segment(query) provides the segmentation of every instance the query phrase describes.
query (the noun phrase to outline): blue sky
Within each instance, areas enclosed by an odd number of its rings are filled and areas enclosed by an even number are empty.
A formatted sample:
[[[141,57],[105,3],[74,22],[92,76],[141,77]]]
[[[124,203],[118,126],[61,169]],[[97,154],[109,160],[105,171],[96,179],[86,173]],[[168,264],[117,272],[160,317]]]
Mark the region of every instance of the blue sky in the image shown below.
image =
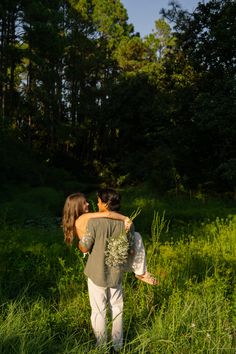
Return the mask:
[[[128,22],[133,24],[136,32],[140,32],[141,37],[146,36],[144,35],[150,34],[155,27],[155,22],[160,16],[159,11],[163,8],[168,9],[168,4],[170,0],[121,0],[128,13],[129,18]],[[182,8],[191,12],[195,9],[198,3],[203,1],[197,0],[178,0],[178,2]]]

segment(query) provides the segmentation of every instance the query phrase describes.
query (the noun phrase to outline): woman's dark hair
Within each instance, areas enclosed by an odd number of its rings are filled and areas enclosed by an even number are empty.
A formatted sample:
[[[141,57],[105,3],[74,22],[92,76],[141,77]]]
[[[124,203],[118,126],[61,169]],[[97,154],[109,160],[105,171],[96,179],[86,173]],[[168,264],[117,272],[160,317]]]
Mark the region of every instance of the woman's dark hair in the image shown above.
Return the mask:
[[[110,188],[105,188],[107,189],[100,189],[102,190],[98,191],[97,196],[98,197],[100,198],[102,202],[107,204],[108,210],[113,211],[118,211],[120,208],[121,199],[121,195],[116,191],[115,190]]]

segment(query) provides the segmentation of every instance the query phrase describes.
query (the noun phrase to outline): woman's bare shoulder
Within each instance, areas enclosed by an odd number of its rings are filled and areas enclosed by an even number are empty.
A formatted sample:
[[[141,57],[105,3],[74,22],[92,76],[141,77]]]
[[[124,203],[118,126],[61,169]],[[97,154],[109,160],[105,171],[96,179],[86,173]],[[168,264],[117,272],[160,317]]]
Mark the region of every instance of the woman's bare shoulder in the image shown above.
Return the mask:
[[[80,215],[78,219],[86,219],[90,217],[93,213],[87,212],[89,213],[85,213],[81,215]]]
[[[80,215],[78,219],[77,218],[76,222],[80,222],[88,220],[93,217],[92,216],[93,213],[85,213],[81,215]]]

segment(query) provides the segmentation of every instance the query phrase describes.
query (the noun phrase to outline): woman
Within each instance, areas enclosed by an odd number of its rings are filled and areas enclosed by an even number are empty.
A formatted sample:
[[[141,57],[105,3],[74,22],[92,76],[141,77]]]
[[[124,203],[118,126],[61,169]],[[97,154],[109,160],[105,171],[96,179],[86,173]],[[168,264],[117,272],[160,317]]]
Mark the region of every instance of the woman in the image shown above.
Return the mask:
[[[89,212],[89,204],[86,199],[83,193],[76,193],[68,196],[65,202],[63,210],[63,217],[62,222],[65,242],[69,245],[71,245],[75,236],[78,240],[82,239],[85,234],[88,220],[92,218],[110,218],[124,221],[126,231],[129,231],[130,226],[132,222],[129,218],[121,214],[114,211],[94,212]],[[157,279],[152,276],[147,270],[146,263],[146,256],[144,247],[141,236],[137,231],[134,235],[135,236],[134,243],[135,241],[134,251],[134,255],[129,256],[128,263],[129,268],[134,272],[136,277],[140,280],[149,284],[154,285],[158,285]]]

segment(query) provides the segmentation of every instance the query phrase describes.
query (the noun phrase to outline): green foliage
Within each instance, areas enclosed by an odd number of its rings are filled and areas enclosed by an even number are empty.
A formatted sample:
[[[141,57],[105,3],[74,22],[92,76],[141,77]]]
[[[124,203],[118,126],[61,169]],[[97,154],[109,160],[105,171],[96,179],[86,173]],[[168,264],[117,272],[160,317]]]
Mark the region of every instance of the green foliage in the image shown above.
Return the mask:
[[[127,12],[121,1],[94,0],[86,1],[15,1],[2,2],[0,16],[2,45],[0,51],[1,76],[0,85],[0,119],[1,133],[0,152],[1,182],[22,182],[32,185],[53,185],[62,189],[64,180],[70,184],[71,175],[94,184],[103,183],[119,187],[138,182],[148,181],[152,187],[162,194],[178,188],[175,177],[179,175],[179,184],[186,190],[197,190],[200,183],[205,189],[224,192],[234,198],[235,180],[234,162],[235,156],[235,37],[235,2],[231,0],[200,2],[193,14],[183,11],[177,3],[171,1],[169,10],[163,12],[164,17],[155,21],[155,27],[151,34],[142,39],[128,21]]]
[[[236,228],[235,209],[221,201],[209,201],[180,199],[154,199],[152,191],[137,188],[123,191],[123,204],[129,216],[134,209],[136,231],[141,231],[147,254],[148,270],[160,279],[160,286],[153,287],[139,281],[130,273],[125,273],[124,280],[125,303],[124,318],[125,339],[124,344],[124,353],[199,353],[205,352],[211,353],[235,350],[236,309],[235,305],[236,253]],[[90,311],[86,280],[83,271],[86,260],[78,250],[63,244],[62,230],[55,224],[48,223],[30,227],[2,227],[0,231],[0,298],[1,302],[0,321],[0,352],[5,353],[86,353],[100,353],[96,347],[90,324]],[[28,194],[28,200],[42,197],[34,191]],[[48,204],[43,195],[41,201]],[[110,342],[106,349],[110,349]]]
[[[179,107],[175,105],[176,110],[175,114],[179,122],[178,127],[182,127],[177,136],[178,143],[176,148],[184,161],[193,161],[198,168],[194,171],[194,166],[190,166],[192,173],[180,164],[178,170],[192,177],[192,184],[197,184],[194,180],[194,174],[198,175],[198,180],[214,184],[215,189],[222,189],[222,182],[217,174],[219,166],[227,164],[235,155],[235,149],[232,144],[235,139],[235,122],[232,118],[235,114],[235,104],[234,100],[235,84],[234,75],[235,69],[233,65],[235,45],[232,34],[235,30],[235,1],[223,1],[209,1],[205,4],[199,3],[193,15],[176,11],[172,12],[172,19],[176,23],[175,30],[178,45],[172,59],[179,61],[175,67],[171,66],[171,61],[166,65],[173,70],[174,75],[180,70],[184,62],[186,67],[190,67],[188,78],[192,77],[188,85],[188,94],[185,90],[185,102],[182,106],[181,90],[176,90],[176,98],[180,103]],[[227,183],[227,188],[232,192],[235,187]],[[192,147],[198,145],[198,152]],[[205,156],[211,156],[210,160]]]
[[[149,64],[150,66],[150,61],[149,57],[150,55],[149,51],[149,47],[142,41],[140,37],[134,36],[129,39],[125,38],[121,41],[115,53],[115,56],[117,60],[119,67],[123,70],[126,77],[135,77],[139,73],[146,72]]]
[[[28,146],[21,141],[16,131],[11,132],[11,130],[0,127],[0,132],[1,136],[0,143],[0,166],[1,172],[0,179],[1,183],[17,182],[20,183],[29,183],[34,181],[35,184],[41,184],[41,179],[42,167],[30,150]]]
[[[164,194],[169,191],[176,187],[175,172],[173,157],[172,153],[164,147],[160,147],[155,149],[151,152],[148,155],[150,166],[151,171],[148,179],[149,187],[156,191],[160,194]]]
[[[51,223],[47,219],[49,220],[61,215],[62,211],[61,211],[64,199],[64,195],[63,192],[59,192],[52,188],[46,187],[36,187],[31,189],[27,186],[22,186],[18,189],[15,187],[10,185],[3,195],[4,201],[0,202],[1,209],[0,216],[2,220],[6,223],[15,224],[24,224],[37,223],[37,219],[39,223],[43,224]]]
[[[148,47],[148,48],[152,49],[154,57],[158,59],[159,60],[163,59],[166,55],[172,51],[175,46],[175,38],[171,32],[171,28],[169,24],[166,22],[164,18],[160,19],[155,21],[155,28],[152,33],[145,37],[145,43],[147,43]]]
[[[94,6],[93,11],[93,20],[102,36],[108,41],[108,48],[112,48],[116,47],[123,37],[127,36],[130,34],[132,27],[127,24],[128,17],[127,12],[120,0],[113,2],[114,1],[108,2],[105,0],[96,0],[92,2]]]
[[[151,227],[153,221],[154,211],[158,211],[159,216],[161,219],[165,211],[165,220],[170,221],[168,234],[164,233],[160,233],[160,241],[162,242],[172,237],[176,240],[182,237],[181,233],[186,234],[191,233],[192,229],[200,222],[210,222],[220,215],[224,218],[235,214],[235,204],[233,200],[222,200],[210,197],[203,193],[200,199],[198,193],[179,193],[169,194],[165,196],[161,196],[147,184],[143,184],[121,190],[122,196],[122,211],[125,215],[129,215],[138,208],[141,208],[141,213],[135,220],[135,227],[145,238],[148,233],[148,240],[150,239]],[[179,233],[175,232],[176,227],[179,231]]]
[[[223,163],[219,166],[216,172],[220,181],[221,181],[223,190],[229,190],[227,189],[235,190],[236,182],[236,159],[230,159],[230,160]]]
[[[152,244],[153,254],[155,254],[160,244],[160,237],[163,232],[167,232],[168,234],[170,221],[166,220],[165,215],[165,210],[162,215],[161,217],[158,212],[154,211],[153,222],[152,220],[151,230],[151,234]]]

